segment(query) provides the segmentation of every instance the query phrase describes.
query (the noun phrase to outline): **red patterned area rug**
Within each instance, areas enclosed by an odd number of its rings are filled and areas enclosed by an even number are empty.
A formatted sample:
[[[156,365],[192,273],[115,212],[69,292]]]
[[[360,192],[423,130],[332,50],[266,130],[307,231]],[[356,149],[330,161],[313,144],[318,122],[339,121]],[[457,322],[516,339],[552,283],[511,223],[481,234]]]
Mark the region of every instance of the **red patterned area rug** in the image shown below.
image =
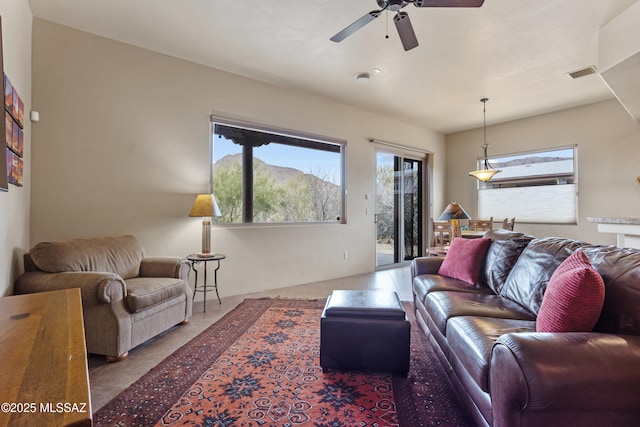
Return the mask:
[[[273,426],[352,427],[377,426],[474,426],[470,415],[459,400],[427,339],[415,323],[410,304],[406,307],[412,321],[411,365],[408,377],[404,378],[382,373],[322,371],[319,365],[320,316],[325,301],[270,299],[247,299],[232,311],[166,359],[97,412],[94,417],[95,426],[200,426],[204,427]]]

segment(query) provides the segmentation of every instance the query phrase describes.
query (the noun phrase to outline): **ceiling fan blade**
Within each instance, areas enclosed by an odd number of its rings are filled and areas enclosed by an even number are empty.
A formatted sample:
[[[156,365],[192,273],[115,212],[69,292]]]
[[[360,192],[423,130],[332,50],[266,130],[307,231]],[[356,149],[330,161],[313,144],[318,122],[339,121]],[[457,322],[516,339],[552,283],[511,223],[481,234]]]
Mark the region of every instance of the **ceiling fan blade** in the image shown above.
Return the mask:
[[[417,7],[481,7],[485,0],[416,0],[413,4]]]
[[[395,15],[393,19],[395,23],[399,36],[405,51],[412,49],[418,46],[418,41],[409,18],[409,15],[405,12],[400,11]]]
[[[365,15],[330,38],[330,40],[335,42],[339,42],[343,40],[370,22],[379,17],[382,11],[377,9],[376,11],[372,11]]]

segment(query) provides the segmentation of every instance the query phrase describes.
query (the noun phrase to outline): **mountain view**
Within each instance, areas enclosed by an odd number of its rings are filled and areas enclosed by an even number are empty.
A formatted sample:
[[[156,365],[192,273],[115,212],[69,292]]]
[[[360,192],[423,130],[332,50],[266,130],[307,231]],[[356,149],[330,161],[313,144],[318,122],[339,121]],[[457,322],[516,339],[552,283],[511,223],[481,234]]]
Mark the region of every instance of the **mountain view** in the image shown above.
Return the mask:
[[[268,172],[271,176],[278,184],[283,185],[292,180],[308,179],[317,182],[318,185],[325,185],[329,187],[333,187],[337,190],[339,190],[339,186],[329,181],[312,174],[304,172],[294,168],[284,167],[268,164],[257,158],[254,158],[254,168],[258,169],[262,169]],[[214,171],[216,167],[227,167],[231,165],[235,165],[240,166],[242,161],[242,154],[234,154],[232,155],[227,155],[214,163]]]
[[[502,162],[498,162],[492,161],[492,166],[501,168],[504,167],[521,166],[531,164],[545,163],[552,162],[556,162],[568,160],[572,160],[572,157],[557,157],[535,156],[527,156],[529,157],[517,158]]]
[[[254,157],[254,185],[253,190],[254,222],[279,222],[290,221],[301,222],[334,221],[339,217],[341,209],[341,187],[324,178],[322,171],[307,173],[291,167],[284,167],[268,164]],[[214,193],[224,217],[217,222],[230,223],[241,223],[242,203],[242,154],[234,154],[225,156],[214,163]]]
[[[533,185],[550,185],[554,182],[561,183],[567,183],[572,182],[574,170],[574,152],[572,148],[568,148],[543,152],[523,154],[512,156],[498,157],[490,160],[490,164],[493,168],[500,169],[502,172],[495,176],[490,183],[481,185],[482,188],[492,188],[498,184],[503,185],[504,181],[515,180],[519,180],[521,186],[527,182]]]

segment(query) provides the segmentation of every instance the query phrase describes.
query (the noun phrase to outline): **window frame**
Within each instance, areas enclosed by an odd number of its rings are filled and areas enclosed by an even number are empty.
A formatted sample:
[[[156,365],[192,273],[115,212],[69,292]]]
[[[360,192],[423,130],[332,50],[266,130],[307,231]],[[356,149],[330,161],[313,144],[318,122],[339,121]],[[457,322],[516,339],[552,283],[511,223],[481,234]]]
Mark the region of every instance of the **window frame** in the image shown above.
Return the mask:
[[[578,166],[578,144],[566,145],[495,155],[489,157],[489,164],[496,169],[501,169],[499,162],[502,159],[521,156],[532,156],[568,150],[572,150],[573,155],[572,160],[572,175],[564,173],[540,175],[527,179],[526,176],[520,176],[509,179],[500,178],[499,173],[490,181],[486,183],[478,181],[476,195],[477,195],[478,213],[481,216],[487,214],[483,212],[481,191],[490,190],[498,190],[502,188],[492,188],[492,186],[503,183],[512,185],[501,189],[544,187],[555,187],[563,185],[572,185],[573,205],[572,217],[562,220],[559,218],[547,217],[536,219],[527,218],[521,215],[515,214],[508,214],[503,216],[510,217],[523,218],[517,222],[533,224],[577,225],[579,214],[579,202],[578,197],[579,193]],[[545,182],[550,182],[555,179],[560,179],[563,177],[569,177],[570,182],[563,184],[545,185]],[[478,157],[478,165],[484,165],[484,157]],[[526,182],[535,183],[534,185],[518,185]],[[558,187],[556,193],[562,192],[562,188]]]
[[[313,150],[319,148],[313,148],[313,144],[327,144],[338,147],[338,152],[340,156],[340,163],[339,167],[340,181],[339,185],[341,209],[339,220],[315,221],[292,221],[260,222],[246,221],[246,216],[243,212],[242,222],[227,223],[222,221],[215,224],[222,226],[238,227],[255,226],[290,226],[347,224],[347,172],[346,167],[347,141],[340,139],[295,130],[281,128],[226,118],[215,115],[210,115],[210,153],[209,157],[210,171],[210,188],[213,193],[214,185],[214,169],[215,151],[216,125],[239,128],[246,131],[272,134],[290,141],[288,142],[272,142],[281,145],[288,145]],[[246,184],[243,177],[242,191],[243,211],[245,204]],[[246,172],[243,158],[242,171],[244,177]],[[291,143],[292,140],[305,141],[300,144]],[[253,152],[250,159],[254,159]],[[252,177],[250,183],[254,185]],[[324,151],[333,151],[331,150],[319,150]]]

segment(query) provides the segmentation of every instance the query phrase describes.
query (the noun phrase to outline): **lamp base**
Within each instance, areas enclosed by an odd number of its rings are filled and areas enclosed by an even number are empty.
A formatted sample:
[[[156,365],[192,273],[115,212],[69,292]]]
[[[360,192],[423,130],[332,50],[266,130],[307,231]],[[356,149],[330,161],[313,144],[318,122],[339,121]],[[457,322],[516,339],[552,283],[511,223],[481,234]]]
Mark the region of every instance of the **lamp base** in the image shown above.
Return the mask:
[[[453,219],[451,220],[453,232],[454,237],[460,237],[462,236],[460,224],[460,221],[456,219]]]
[[[206,258],[210,257],[215,256],[215,253],[210,252],[208,253],[201,253],[195,254],[199,257],[202,258]]]
[[[211,222],[209,218],[203,218],[202,239],[202,252],[198,255],[204,257],[210,256],[211,242]]]

